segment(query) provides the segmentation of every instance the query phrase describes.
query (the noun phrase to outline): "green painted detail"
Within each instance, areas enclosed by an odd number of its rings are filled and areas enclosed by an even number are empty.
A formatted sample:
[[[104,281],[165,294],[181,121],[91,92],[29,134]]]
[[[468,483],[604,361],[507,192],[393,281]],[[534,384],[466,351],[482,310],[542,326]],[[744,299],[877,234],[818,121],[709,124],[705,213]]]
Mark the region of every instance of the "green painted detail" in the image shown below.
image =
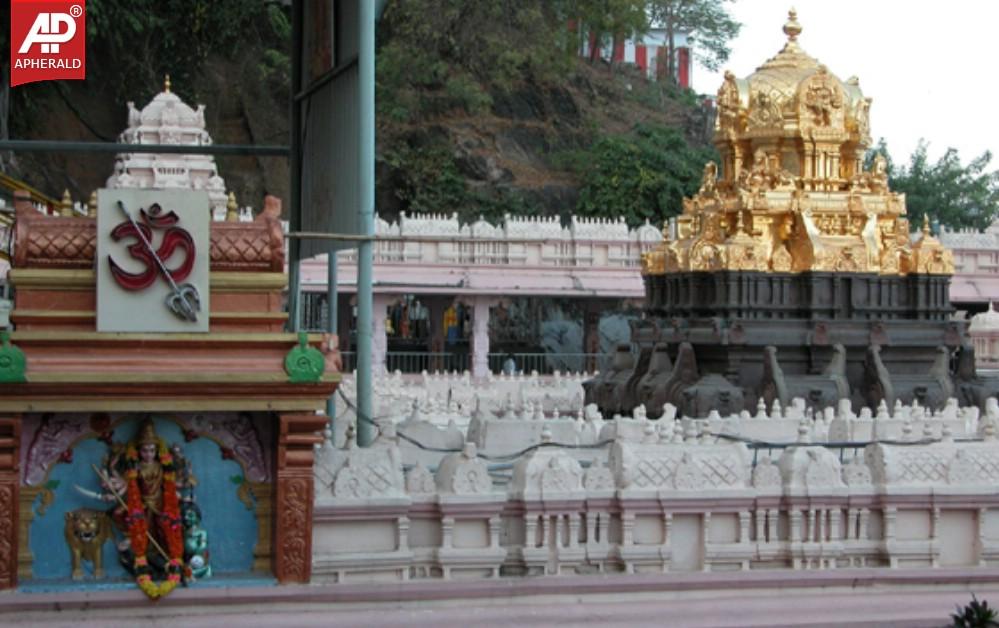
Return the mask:
[[[245,480],[244,476],[238,475],[234,475],[230,477],[230,481],[234,484],[238,486],[238,485],[242,485]]]
[[[10,342],[10,332],[5,330],[0,332],[0,383],[23,383],[27,381],[25,374],[26,364],[26,359],[24,353]]]
[[[291,383],[313,383],[319,381],[325,369],[325,362],[324,357],[320,351],[308,345],[308,335],[304,332],[299,332],[299,345],[290,350],[285,359],[285,369]]]
[[[60,486],[60,480],[53,480],[46,481],[45,488],[49,490],[54,490]]]

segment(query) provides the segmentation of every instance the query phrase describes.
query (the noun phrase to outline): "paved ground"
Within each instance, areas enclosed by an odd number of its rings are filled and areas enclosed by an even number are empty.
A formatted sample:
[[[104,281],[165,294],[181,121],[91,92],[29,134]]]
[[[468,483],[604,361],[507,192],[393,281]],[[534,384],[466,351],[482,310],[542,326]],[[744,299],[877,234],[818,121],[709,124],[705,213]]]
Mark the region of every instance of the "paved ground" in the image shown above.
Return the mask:
[[[341,603],[319,602],[267,602],[262,604],[171,606],[148,605],[94,610],[34,611],[0,615],[0,625],[11,626],[90,628],[207,626],[231,628],[269,627],[371,627],[432,626],[442,628],[453,626],[484,628],[516,626],[675,626],[679,627],[832,626],[925,627],[949,625],[948,616],[955,606],[971,600],[968,586],[936,585],[853,589],[839,587],[827,590],[684,591],[571,595],[421,602]],[[999,600],[999,584],[975,588],[979,599]]]

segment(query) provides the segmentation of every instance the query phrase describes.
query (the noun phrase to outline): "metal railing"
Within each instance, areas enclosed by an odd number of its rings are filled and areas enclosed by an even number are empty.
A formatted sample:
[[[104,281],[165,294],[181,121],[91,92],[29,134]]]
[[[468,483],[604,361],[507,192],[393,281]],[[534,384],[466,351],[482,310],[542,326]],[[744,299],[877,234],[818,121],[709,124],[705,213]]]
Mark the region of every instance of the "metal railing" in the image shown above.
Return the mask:
[[[401,351],[388,351],[386,355],[385,369],[391,373],[397,371],[404,373],[419,373],[423,371],[434,372],[438,371],[445,372],[462,372],[470,368],[470,357],[465,353]]]
[[[507,357],[512,357],[518,373],[522,372],[528,374],[535,371],[542,375],[550,375],[557,371],[565,373],[604,371],[609,364],[611,356],[604,354],[580,353],[564,353],[560,354],[546,353],[490,353],[488,357],[488,366],[492,373],[502,373]],[[426,372],[463,372],[471,369],[472,356],[464,353],[403,351],[391,351],[386,354],[385,366],[388,373],[398,371],[408,374]],[[355,351],[340,351],[344,373],[354,372],[357,362],[357,356]]]
[[[536,370],[539,374],[548,375],[557,371],[564,372],[592,372],[597,370],[604,371],[609,364],[610,356],[605,354],[582,353],[491,353],[488,356],[488,365],[491,372],[498,373],[505,371],[508,358],[512,358],[516,372],[530,373]]]

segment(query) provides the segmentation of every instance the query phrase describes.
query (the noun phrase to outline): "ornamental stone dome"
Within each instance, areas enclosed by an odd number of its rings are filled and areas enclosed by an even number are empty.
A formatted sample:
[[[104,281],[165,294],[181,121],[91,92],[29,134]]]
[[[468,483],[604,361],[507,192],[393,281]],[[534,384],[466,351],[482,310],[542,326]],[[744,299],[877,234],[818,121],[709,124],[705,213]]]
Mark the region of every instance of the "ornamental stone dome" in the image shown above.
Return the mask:
[[[999,332],[999,313],[994,308],[993,304],[989,303],[989,308],[986,312],[980,313],[972,317],[969,327],[969,333],[992,333]]]
[[[213,219],[224,220],[228,209],[235,201],[227,196],[225,182],[218,172],[214,157],[210,155],[177,154],[124,153],[116,156],[115,169],[106,184],[108,188],[203,189],[208,191]],[[127,144],[159,144],[200,146],[212,144],[212,140],[205,127],[205,105],[201,104],[195,110],[183,102],[172,90],[168,76],[161,91],[140,112],[132,102],[128,102],[128,127],[119,135],[119,142]]]

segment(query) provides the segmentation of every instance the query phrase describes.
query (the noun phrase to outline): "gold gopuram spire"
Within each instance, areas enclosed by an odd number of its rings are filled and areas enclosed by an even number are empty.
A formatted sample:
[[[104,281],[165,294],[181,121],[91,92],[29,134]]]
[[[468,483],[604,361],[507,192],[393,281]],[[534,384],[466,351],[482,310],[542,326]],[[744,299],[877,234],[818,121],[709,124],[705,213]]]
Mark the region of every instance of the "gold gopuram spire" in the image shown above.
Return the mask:
[[[869,126],[870,99],[864,96],[855,77],[842,81],[798,46],[802,29],[793,8],[783,28],[788,40],[781,51],[743,80],[726,71],[718,95],[714,142],[721,157],[721,165],[706,163],[697,195],[684,201],[682,214],[677,218],[676,240],[669,240],[666,228],[662,245],[642,256],[643,275],[722,270],[797,273],[812,271],[904,275],[914,273],[953,274],[953,255],[925,228],[921,240],[911,245],[904,195],[889,191],[886,160],[876,155],[869,170],[864,170],[864,157],[871,142]]]

